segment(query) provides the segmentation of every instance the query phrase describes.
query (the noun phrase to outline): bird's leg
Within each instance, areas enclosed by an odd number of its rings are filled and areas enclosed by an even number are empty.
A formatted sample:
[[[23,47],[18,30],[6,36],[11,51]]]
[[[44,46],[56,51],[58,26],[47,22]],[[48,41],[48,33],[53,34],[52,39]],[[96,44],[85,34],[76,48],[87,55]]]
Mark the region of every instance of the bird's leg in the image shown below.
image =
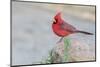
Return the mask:
[[[60,43],[63,39],[63,37],[61,37],[59,41],[56,43]]]

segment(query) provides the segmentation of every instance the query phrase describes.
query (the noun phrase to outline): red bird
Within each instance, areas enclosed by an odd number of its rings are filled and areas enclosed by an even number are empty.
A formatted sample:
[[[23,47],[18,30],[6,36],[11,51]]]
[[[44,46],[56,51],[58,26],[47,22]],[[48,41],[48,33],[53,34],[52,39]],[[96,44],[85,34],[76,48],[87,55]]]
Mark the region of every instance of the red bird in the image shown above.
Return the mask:
[[[78,30],[74,27],[66,22],[61,18],[61,12],[59,12],[59,14],[58,12],[54,18],[54,20],[52,26],[53,32],[60,37],[62,38],[58,41],[61,42],[63,38],[64,37],[74,33],[82,33],[90,35],[93,35],[93,33],[91,33],[83,31]]]

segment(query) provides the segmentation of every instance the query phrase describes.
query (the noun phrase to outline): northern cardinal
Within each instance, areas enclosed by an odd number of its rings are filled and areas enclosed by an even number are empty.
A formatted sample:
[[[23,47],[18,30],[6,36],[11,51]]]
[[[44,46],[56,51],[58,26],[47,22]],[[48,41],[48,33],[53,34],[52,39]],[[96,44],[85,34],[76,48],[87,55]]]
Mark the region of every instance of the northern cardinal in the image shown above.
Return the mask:
[[[61,12],[57,13],[54,17],[54,20],[52,26],[53,32],[60,37],[62,38],[57,42],[61,42],[63,38],[64,37],[74,33],[81,33],[89,35],[93,35],[93,33],[85,32],[86,31],[81,31],[77,29],[73,26],[69,24],[61,18]]]

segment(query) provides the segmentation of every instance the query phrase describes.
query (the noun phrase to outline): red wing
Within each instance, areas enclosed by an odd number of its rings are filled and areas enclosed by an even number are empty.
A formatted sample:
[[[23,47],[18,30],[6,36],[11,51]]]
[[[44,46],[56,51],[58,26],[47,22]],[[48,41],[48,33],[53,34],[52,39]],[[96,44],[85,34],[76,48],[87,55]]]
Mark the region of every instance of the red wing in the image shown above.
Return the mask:
[[[67,31],[74,32],[72,31],[76,31],[76,28],[69,24],[65,22],[63,24],[62,22],[61,28]]]

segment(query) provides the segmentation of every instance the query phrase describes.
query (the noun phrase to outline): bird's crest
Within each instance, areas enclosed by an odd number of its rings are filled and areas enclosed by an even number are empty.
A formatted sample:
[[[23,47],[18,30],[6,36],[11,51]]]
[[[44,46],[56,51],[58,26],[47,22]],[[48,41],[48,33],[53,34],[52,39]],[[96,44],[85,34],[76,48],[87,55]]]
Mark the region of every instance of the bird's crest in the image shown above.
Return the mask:
[[[61,17],[61,12],[59,12],[55,15],[54,19],[60,19]]]

